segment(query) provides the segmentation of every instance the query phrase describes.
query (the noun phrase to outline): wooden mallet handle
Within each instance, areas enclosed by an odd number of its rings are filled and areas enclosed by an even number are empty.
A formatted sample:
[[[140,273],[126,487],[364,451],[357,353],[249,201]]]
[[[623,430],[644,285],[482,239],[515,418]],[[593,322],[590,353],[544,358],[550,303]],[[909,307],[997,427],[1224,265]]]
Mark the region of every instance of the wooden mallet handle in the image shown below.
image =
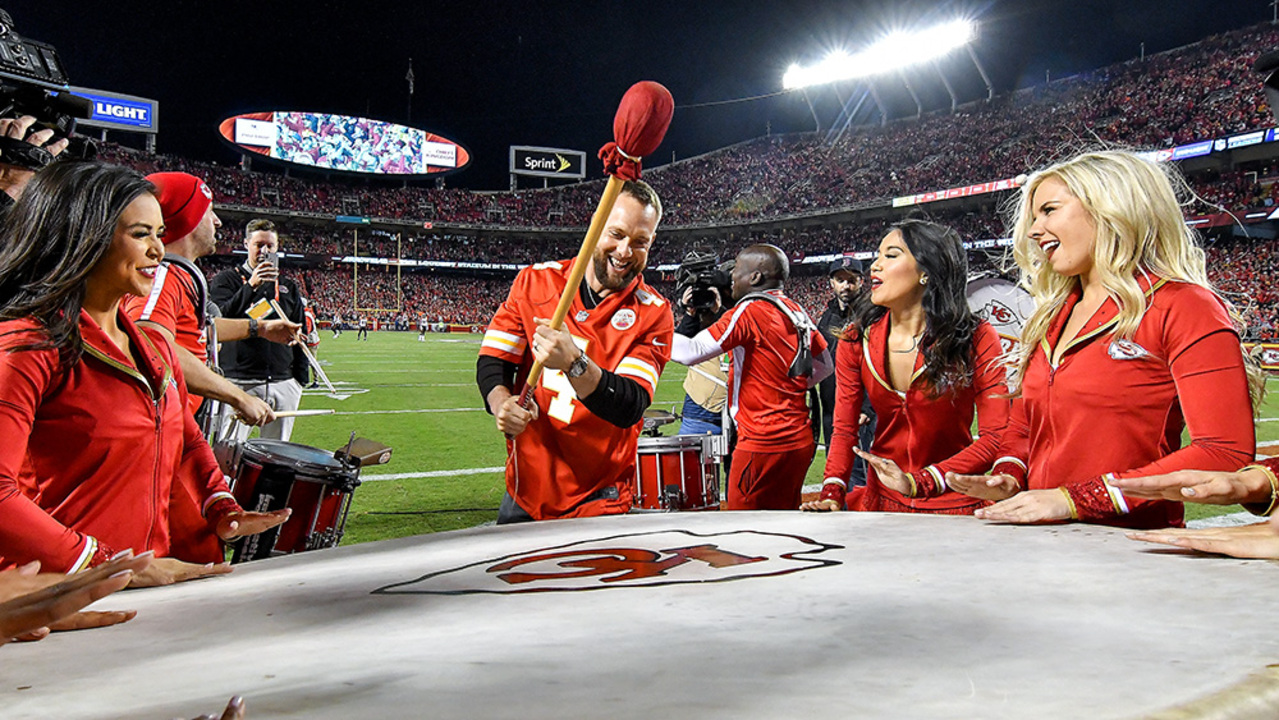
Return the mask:
[[[549,325],[554,331],[561,328],[573,301],[603,231],[605,225],[623,185],[623,181],[614,176],[610,176],[569,276],[565,287]],[[528,408],[531,401],[533,391],[543,370],[541,361],[535,361],[529,372],[520,402],[521,407]]]
[[[652,153],[662,141],[673,115],[674,103],[669,91],[658,83],[643,80],[629,88],[622,99],[614,119],[614,141],[604,145],[599,154],[609,178],[550,323],[551,330],[560,330],[566,317],[625,180],[635,180],[640,177],[641,169],[640,159]],[[535,361],[529,372],[520,400],[520,406],[527,409],[543,369],[542,363]]]

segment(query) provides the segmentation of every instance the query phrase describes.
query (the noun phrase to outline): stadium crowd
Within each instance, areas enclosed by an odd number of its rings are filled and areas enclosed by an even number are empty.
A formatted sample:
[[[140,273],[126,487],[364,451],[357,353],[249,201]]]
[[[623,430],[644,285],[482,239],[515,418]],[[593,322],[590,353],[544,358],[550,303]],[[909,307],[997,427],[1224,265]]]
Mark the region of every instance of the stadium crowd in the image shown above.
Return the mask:
[[[307,256],[300,266],[277,268],[275,224],[259,218],[247,226],[247,264],[227,254],[204,267],[241,301],[242,342],[284,346],[306,339],[291,329],[282,341],[265,337],[251,308],[280,304],[282,287],[300,310],[302,294],[318,317],[352,324],[373,319],[405,330],[420,321],[488,325],[476,374],[483,378],[486,353],[507,383],[534,357],[578,391],[552,410],[548,382],[538,386],[547,419],[527,410],[509,427],[512,392],[481,392],[508,442],[514,468],[586,408],[572,432],[599,437],[573,460],[606,461],[629,483],[641,419],[667,360],[693,365],[733,352],[729,381],[738,430],[728,508],[795,510],[815,446],[805,405],[808,389],[840,366],[835,449],[856,454],[872,466],[865,489],[846,492],[849,465],[827,464],[821,509],[964,513],[999,522],[1083,521],[1157,532],[1147,540],[1183,524],[1182,492],[1199,472],[1231,477],[1226,489],[1192,496],[1203,503],[1238,504],[1269,517],[1279,506],[1278,464],[1255,466],[1253,414],[1264,382],[1241,352],[1232,319],[1208,287],[1171,185],[1152,163],[1116,151],[1080,155],[1032,177],[1007,231],[994,207],[939,211],[946,226],[913,219],[893,226],[840,219],[803,226],[757,223],[732,232],[688,229],[656,244],[649,263],[673,265],[692,252],[737,259],[733,312],[685,334],[673,332],[673,315],[634,282],[642,266],[624,260],[649,251],[661,212],[651,189],[624,197],[609,218],[610,228],[579,297],[590,311],[612,302],[609,314],[583,312],[573,322],[595,322],[592,352],[532,315],[554,305],[557,268],[526,268],[517,279],[404,271],[385,265],[355,271],[338,258],[348,253],[423,260],[517,263],[571,256],[576,244],[569,233],[539,238],[454,232],[365,233],[297,220],[281,226],[290,250]],[[46,567],[90,578],[102,595],[128,585],[148,587],[229,572],[222,545],[287,523],[292,509],[261,512],[240,506],[197,423],[175,329],[130,317],[121,300],[159,297],[166,243],[216,245],[213,194],[228,205],[306,213],[422,218],[491,227],[583,224],[599,186],[492,194],[447,190],[353,188],[136,153],[107,144],[103,158],[121,164],[57,163],[37,174],[6,216],[0,369],[2,587]],[[1279,31],[1268,28],[1229,33],[1180,50],[1027,91],[963,113],[855,131],[832,145],[807,136],[764,138],[653,172],[676,225],[821,214],[856,203],[1021,173],[1087,132],[1103,141],[1154,148],[1261,127],[1272,117],[1246,77],[1245,49],[1279,45]],[[1037,319],[1027,324],[1012,381],[995,360],[1000,340],[962,304],[966,275],[1012,267],[988,248],[965,251],[962,241],[998,238],[1012,234],[1020,273],[1036,278]],[[1275,241],[1214,233],[1206,249],[1209,278],[1251,324],[1247,338],[1273,338],[1279,325]],[[829,262],[803,263],[810,256],[878,252],[876,274],[843,356],[834,355],[809,319],[830,308]],[[1207,205],[1230,211],[1275,205],[1274,166],[1264,164],[1196,177],[1195,190]],[[630,511],[630,489],[591,490],[526,520]],[[760,498],[771,473],[784,466],[796,478],[784,503],[733,506],[747,468]],[[177,199],[125,166],[205,176],[214,193],[190,178],[189,196]],[[7,604],[0,641],[58,626],[52,613],[18,624]],[[851,449],[864,400],[881,421],[870,453]],[[214,542],[215,561],[196,555],[179,533],[197,527]],[[1077,187],[1127,197],[1120,210],[1103,209]],[[653,271],[650,284],[672,300],[679,293],[670,272]],[[547,455],[531,455],[558,492],[553,442]],[[1083,329],[1109,311],[1114,315],[1114,337]],[[780,425],[803,446],[769,453]],[[1184,449],[1168,446],[1188,426],[1221,432],[1194,435]],[[191,197],[201,210],[170,237]],[[799,415],[756,425],[784,403]],[[65,455],[68,436],[85,439],[74,460]],[[763,346],[774,365],[744,363]],[[873,490],[893,503],[859,506]],[[612,435],[578,428],[607,420]],[[787,262],[816,269],[787,278]],[[195,337],[212,321],[199,306]],[[125,613],[80,627],[127,622]],[[610,341],[622,348],[611,362],[602,355]],[[1102,370],[1112,374],[1106,392],[1096,392]],[[1072,329],[1074,310],[1097,301]],[[1118,292],[1104,284],[1112,276],[1128,283]],[[977,407],[981,438],[971,437]],[[501,303],[523,289],[522,303]],[[742,386],[756,395],[739,404]],[[112,423],[117,433],[89,432]]]
[[[1279,45],[1279,31],[1268,25],[1217,35],[1186,47],[1023,90],[986,104],[967,105],[957,114],[942,113],[850,131],[831,145],[815,134],[766,137],[651,170],[648,175],[664,194],[668,226],[811,214],[902,195],[1013,177],[1081,146],[1102,143],[1153,150],[1268,126],[1273,122],[1249,64],[1259,48]],[[256,208],[511,227],[583,226],[588,222],[601,188],[599,180],[553,189],[482,193],[451,189],[361,187],[252,172],[164,155],[153,156],[106,143],[101,157],[148,173],[160,168],[188,172],[207,178],[221,202]]]

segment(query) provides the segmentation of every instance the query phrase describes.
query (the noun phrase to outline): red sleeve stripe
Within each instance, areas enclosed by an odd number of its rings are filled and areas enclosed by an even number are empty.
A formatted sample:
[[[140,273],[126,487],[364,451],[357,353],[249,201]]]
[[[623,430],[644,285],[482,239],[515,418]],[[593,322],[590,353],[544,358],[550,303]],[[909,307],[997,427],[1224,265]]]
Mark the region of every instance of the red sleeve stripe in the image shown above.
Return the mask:
[[[1004,456],[999,458],[994,462],[993,466],[997,466],[1003,463],[1008,463],[1013,464],[1020,468],[1023,472],[1027,470],[1027,465],[1019,458],[1012,456]]]

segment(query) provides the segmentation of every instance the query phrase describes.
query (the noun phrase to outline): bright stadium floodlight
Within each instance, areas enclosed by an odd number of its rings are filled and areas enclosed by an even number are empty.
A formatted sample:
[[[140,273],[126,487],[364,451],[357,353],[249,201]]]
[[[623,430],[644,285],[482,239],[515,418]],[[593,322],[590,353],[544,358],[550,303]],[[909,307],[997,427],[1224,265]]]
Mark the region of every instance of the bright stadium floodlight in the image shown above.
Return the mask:
[[[821,62],[808,68],[792,65],[783,77],[784,89],[791,90],[832,82],[861,78],[884,73],[939,58],[971,41],[976,31],[974,22],[961,19],[916,32],[894,32],[862,51],[852,55],[839,51],[832,52]]]

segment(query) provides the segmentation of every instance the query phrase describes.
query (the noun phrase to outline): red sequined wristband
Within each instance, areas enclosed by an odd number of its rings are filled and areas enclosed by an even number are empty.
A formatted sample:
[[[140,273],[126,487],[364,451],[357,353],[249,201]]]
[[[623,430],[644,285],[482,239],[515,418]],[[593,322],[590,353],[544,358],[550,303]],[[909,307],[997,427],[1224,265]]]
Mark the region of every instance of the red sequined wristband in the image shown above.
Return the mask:
[[[833,500],[837,502],[842,509],[845,505],[846,491],[841,485],[833,482],[828,482],[823,485],[819,498],[821,500]]]
[[[1084,521],[1110,519],[1114,518],[1125,513],[1122,509],[1116,506],[1116,502],[1110,490],[1103,479],[1099,477],[1085,482],[1063,486],[1069,497],[1073,502],[1079,519]]]

